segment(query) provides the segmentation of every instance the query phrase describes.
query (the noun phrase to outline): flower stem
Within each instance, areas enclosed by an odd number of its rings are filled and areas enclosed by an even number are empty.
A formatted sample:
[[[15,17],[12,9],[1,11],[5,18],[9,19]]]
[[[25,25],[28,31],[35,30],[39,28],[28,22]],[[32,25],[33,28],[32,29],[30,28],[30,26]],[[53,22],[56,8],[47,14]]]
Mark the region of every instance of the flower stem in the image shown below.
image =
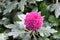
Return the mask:
[[[35,31],[31,31],[31,35],[34,35]]]

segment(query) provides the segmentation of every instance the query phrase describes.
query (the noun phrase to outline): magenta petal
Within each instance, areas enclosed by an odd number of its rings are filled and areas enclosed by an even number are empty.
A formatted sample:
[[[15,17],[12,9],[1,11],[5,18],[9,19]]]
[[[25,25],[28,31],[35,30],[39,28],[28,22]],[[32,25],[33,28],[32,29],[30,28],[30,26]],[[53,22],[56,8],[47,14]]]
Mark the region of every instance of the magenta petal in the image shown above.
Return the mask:
[[[30,30],[35,31],[41,28],[42,26],[43,20],[41,15],[37,12],[31,12],[27,14],[24,20],[24,24],[26,25],[26,29]]]

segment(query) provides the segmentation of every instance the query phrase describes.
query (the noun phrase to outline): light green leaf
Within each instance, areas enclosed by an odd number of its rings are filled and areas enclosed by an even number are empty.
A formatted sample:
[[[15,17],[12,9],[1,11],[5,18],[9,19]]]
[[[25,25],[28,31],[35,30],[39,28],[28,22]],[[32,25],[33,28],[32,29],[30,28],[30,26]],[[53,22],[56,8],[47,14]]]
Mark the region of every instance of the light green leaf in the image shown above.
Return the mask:
[[[29,0],[27,1],[31,4],[32,3],[36,3],[36,0]]]
[[[37,6],[36,8],[35,6],[32,10],[32,11],[36,11],[37,13],[38,9]]]
[[[37,0],[35,1],[39,1],[39,2],[44,0]]]
[[[45,35],[46,37],[50,36],[50,33],[46,30],[47,29],[43,27],[39,32],[40,32],[40,36],[44,37]]]
[[[25,7],[23,6],[26,5],[26,0],[21,0],[21,1],[18,5],[18,9],[19,9],[23,12]]]
[[[25,30],[20,30],[16,28],[14,28],[10,30],[12,31],[8,33],[7,32],[7,36],[13,36],[13,38],[15,38],[19,36],[23,37],[21,35],[27,32],[23,31]]]
[[[49,40],[51,39],[45,38],[45,40]]]
[[[17,32],[10,32],[6,34],[9,36],[13,36],[14,38],[18,37],[19,33]]]
[[[3,17],[1,21],[0,19],[0,24],[4,24],[5,25],[11,23],[8,21],[11,21],[7,18]]]
[[[25,30],[26,28],[25,27],[27,26],[24,25],[24,21],[18,21],[14,22],[15,24],[16,25],[20,27],[18,28]]]
[[[5,13],[10,13],[12,10],[16,8],[17,3],[15,2],[13,2],[7,5],[5,11],[4,9],[3,15],[7,14]]]
[[[52,36],[56,39],[60,39],[60,34],[56,35]]]
[[[29,33],[28,32],[25,36],[25,38],[24,36],[22,40],[30,40],[31,37]]]
[[[0,14],[2,12],[1,8],[0,10]]]
[[[5,34],[1,33],[0,34],[0,40],[6,40],[7,39]]]
[[[48,25],[45,26],[47,27],[42,27],[39,31],[39,32],[42,37],[46,37],[51,36],[49,35],[57,32],[55,29],[53,29]]]
[[[37,40],[36,36],[34,35],[32,36],[34,37],[33,40]]]
[[[60,29],[58,32],[53,35],[53,38],[58,39],[60,39]]]
[[[20,17],[21,18],[20,16],[20,14],[22,12],[17,12],[13,18],[14,23],[16,21],[20,21],[21,19],[20,20],[19,18]],[[18,15],[19,15],[19,17],[18,18]]]
[[[55,15],[57,19],[60,15],[60,3],[56,3],[58,4],[53,4],[51,8],[50,9],[51,12],[55,10]]]
[[[26,15],[24,14],[21,14],[17,15],[19,19],[23,21]]]
[[[13,24],[8,24],[10,25],[4,25],[5,27],[11,29],[17,27]]]
[[[54,25],[52,26],[58,26],[58,20],[52,15],[51,14],[48,20]]]

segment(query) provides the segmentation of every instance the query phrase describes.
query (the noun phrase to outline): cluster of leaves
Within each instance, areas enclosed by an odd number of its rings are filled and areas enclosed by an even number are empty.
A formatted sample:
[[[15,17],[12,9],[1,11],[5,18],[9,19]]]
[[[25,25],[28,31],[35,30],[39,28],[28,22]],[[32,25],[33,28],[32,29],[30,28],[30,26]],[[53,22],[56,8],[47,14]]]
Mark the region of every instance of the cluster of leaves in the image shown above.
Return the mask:
[[[60,26],[59,22],[60,24],[60,18],[59,20],[60,16],[60,3],[58,2],[57,4],[56,1],[52,0],[0,0],[0,40],[56,40],[54,39],[59,40],[60,40],[60,32],[58,31],[60,31],[59,27],[60,29],[59,25]],[[40,12],[40,13],[43,17],[44,23],[43,21],[43,25],[41,29],[35,32],[32,32],[26,29],[24,23],[23,24],[24,20],[23,22],[25,16],[27,12],[32,12],[30,11],[35,11]]]

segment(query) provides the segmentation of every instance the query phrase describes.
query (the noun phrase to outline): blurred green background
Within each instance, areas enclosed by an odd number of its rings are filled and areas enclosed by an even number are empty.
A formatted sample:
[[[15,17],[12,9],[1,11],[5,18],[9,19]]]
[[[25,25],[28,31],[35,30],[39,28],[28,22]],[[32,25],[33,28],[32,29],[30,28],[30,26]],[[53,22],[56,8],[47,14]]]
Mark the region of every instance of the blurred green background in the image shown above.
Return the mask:
[[[60,40],[60,0],[0,0],[0,33],[9,32],[12,30],[8,28],[3,25],[14,24],[14,22],[18,21],[22,21],[16,16],[20,14],[24,14],[24,15],[28,12],[34,11],[39,12],[41,12],[42,17],[43,15],[44,23],[45,25],[42,26],[49,25],[50,25],[51,29],[52,27],[53,29],[58,31],[59,32],[49,35],[51,36],[45,37],[46,36],[42,37],[42,39],[41,40]],[[17,38],[18,39],[11,39],[14,40],[21,40]],[[52,32],[54,32],[53,30]],[[8,40],[10,40],[9,38]],[[42,33],[42,35],[43,35],[43,34]],[[45,39],[43,39],[43,38],[44,38]],[[47,38],[48,38],[49,39],[47,39]],[[26,38],[26,40],[27,40],[27,39]]]

